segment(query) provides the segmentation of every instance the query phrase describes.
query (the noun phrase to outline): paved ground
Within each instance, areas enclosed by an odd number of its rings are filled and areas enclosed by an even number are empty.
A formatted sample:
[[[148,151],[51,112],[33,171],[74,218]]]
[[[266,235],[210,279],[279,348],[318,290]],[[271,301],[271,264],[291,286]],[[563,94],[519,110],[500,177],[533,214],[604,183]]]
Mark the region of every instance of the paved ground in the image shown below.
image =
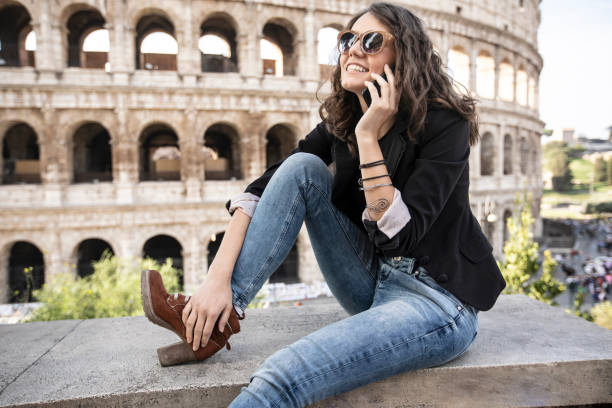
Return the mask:
[[[174,334],[150,323],[143,317],[43,322],[0,326],[0,407],[119,407],[138,406],[225,407],[248,381],[251,374],[267,356],[320,327],[346,317],[346,313],[333,301],[318,300],[303,306],[250,310],[242,323],[242,332],[232,337],[232,351],[222,351],[206,362],[164,368],[159,365],[155,349],[179,340]],[[479,314],[479,331],[474,343],[463,355],[445,365],[402,374],[319,403],[312,408],[351,407],[359,408],[488,407],[530,407],[577,406],[583,404],[612,403],[612,347],[612,331],[522,295],[502,295],[493,309]]]

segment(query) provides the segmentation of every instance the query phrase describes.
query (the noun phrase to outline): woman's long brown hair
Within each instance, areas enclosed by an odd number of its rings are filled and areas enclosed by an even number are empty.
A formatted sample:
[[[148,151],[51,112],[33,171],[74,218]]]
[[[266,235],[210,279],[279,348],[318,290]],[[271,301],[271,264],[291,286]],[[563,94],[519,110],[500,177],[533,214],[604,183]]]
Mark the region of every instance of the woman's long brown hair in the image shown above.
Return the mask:
[[[465,88],[465,94],[461,94],[453,88],[453,80],[446,71],[440,56],[433,48],[433,44],[423,28],[422,21],[407,9],[388,3],[375,3],[354,16],[347,24],[348,29],[363,15],[369,12],[388,28],[395,38],[394,43],[396,54],[394,75],[396,83],[401,91],[398,114],[407,119],[408,127],[407,136],[416,143],[417,137],[424,129],[428,106],[446,108],[456,111],[459,115],[470,122],[470,145],[477,143],[479,137],[476,101]],[[338,55],[338,62],[331,74],[332,94],[325,99],[319,109],[319,114],[334,135],[347,143],[353,155],[358,150],[354,130],[363,113],[356,94],[341,88],[341,68]]]

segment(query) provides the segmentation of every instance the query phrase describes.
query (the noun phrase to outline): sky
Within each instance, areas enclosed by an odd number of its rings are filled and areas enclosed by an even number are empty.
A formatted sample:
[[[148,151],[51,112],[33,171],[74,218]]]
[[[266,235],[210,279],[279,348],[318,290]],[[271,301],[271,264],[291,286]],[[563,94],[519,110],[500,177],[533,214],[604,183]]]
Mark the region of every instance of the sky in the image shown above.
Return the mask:
[[[538,33],[538,47],[544,61],[544,66],[540,75],[539,96],[540,118],[546,123],[544,128],[556,130],[553,137],[542,137],[543,143],[560,137],[560,128],[574,128],[577,136],[584,135],[590,138],[607,139],[609,132],[606,127],[612,126],[612,0],[543,0],[541,4],[541,23]]]

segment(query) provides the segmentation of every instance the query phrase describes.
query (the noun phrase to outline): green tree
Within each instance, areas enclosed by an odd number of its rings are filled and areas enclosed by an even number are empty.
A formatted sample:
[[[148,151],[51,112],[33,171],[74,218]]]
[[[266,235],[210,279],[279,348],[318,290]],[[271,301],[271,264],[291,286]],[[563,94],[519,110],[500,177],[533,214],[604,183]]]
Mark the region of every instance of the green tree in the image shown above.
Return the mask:
[[[159,265],[153,259],[136,260],[114,257],[106,253],[100,260],[94,263],[94,273],[84,278],[75,277],[73,273],[64,273],[57,276],[50,282],[45,284],[42,289],[35,291],[35,295],[39,301],[43,302],[43,306],[35,310],[29,321],[69,319],[82,319],[108,317],[143,315],[140,287],[140,275],[142,269],[157,269],[161,274],[168,292],[174,292],[179,289],[178,278],[180,271],[172,267],[171,259],[167,260],[165,264]]]
[[[570,150],[565,142],[557,141],[552,141],[543,145],[543,163],[545,168],[552,173],[552,178],[553,190],[558,191],[566,191],[572,189],[572,181],[573,177],[569,165],[570,162],[568,152]]]
[[[556,264],[549,251],[544,251],[544,258],[541,265],[539,258],[539,244],[534,242],[531,227],[534,221],[531,212],[530,199],[524,195],[522,197],[517,195],[513,214],[517,214],[515,218],[510,216],[507,221],[507,226],[509,233],[509,237],[504,246],[504,260],[498,264],[507,285],[503,292],[509,294],[516,293],[523,294],[551,305],[557,304],[554,298],[565,290],[565,285],[553,278],[553,274]],[[536,276],[541,266],[542,270],[541,276]]]
[[[594,165],[594,180],[597,182],[605,182],[607,177],[606,176],[606,162],[603,157],[599,157],[595,160]]]
[[[606,180],[608,185],[612,185],[612,155],[608,158],[606,168]]]

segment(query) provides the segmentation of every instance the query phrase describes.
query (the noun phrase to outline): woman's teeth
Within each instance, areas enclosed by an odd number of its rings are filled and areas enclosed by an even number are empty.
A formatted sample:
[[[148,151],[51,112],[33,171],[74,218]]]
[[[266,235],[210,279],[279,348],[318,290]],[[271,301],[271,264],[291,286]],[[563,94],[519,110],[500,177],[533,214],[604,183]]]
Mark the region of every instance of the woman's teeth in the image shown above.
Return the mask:
[[[368,71],[364,68],[357,65],[354,65],[352,64],[348,66],[346,70],[349,71],[366,72]]]

